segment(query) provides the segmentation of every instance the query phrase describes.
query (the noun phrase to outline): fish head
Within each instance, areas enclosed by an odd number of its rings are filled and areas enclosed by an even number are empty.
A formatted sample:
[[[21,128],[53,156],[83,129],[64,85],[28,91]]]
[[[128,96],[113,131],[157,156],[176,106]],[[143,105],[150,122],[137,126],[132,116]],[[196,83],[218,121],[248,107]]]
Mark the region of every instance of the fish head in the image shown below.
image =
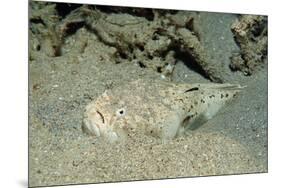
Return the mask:
[[[84,114],[83,125],[82,127],[83,131],[91,135],[104,138],[110,142],[114,142],[121,139],[126,135],[124,130],[126,129],[128,124],[128,120],[127,107],[126,108],[125,103],[122,99],[115,97],[110,91],[106,91],[94,101],[86,106],[86,109]]]

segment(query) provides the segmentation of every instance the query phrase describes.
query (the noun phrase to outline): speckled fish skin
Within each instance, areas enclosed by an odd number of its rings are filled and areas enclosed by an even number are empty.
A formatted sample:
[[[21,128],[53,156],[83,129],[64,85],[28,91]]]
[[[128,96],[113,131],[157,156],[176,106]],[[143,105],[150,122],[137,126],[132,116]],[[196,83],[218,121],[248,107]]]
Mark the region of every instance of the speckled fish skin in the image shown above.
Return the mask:
[[[166,141],[183,134],[188,129],[195,129],[203,124],[214,116],[225,104],[236,96],[243,87],[237,84],[178,84],[161,81],[138,80],[114,88],[110,90],[106,90],[103,94],[86,106],[82,128],[86,132],[97,137],[101,137],[110,142],[126,140],[131,133],[139,133],[154,136]]]

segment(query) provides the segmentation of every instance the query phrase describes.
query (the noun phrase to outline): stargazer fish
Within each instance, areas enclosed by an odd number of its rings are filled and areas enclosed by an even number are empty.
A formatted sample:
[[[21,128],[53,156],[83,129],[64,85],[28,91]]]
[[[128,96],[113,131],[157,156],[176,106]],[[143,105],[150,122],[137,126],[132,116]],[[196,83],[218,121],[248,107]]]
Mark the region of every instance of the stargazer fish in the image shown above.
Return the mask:
[[[162,81],[141,80],[140,79],[116,87],[110,90],[106,90],[103,94],[86,106],[82,127],[84,131],[94,136],[103,138],[109,142],[113,142],[125,140],[133,133],[150,135],[161,139],[165,141],[172,139],[183,134],[189,129],[195,129],[200,126],[213,117],[224,105],[230,101],[240,92],[243,87],[238,84],[218,84],[210,83],[206,84],[196,83],[192,84],[174,83]]]

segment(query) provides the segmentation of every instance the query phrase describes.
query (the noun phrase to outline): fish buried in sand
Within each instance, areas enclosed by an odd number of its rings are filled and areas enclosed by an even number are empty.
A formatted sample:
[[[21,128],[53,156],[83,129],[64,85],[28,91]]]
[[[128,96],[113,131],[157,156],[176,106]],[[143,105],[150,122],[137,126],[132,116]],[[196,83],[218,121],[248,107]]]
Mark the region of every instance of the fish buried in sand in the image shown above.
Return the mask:
[[[160,81],[137,80],[114,88],[106,91],[94,101],[87,105],[84,115],[83,125],[82,127],[84,131],[92,135],[103,138],[110,142],[126,140],[133,133],[139,133],[154,136],[166,141],[183,134],[188,129],[194,129],[203,124],[214,116],[225,104],[236,96],[243,87],[237,84],[216,84],[212,83],[208,84],[179,84]]]

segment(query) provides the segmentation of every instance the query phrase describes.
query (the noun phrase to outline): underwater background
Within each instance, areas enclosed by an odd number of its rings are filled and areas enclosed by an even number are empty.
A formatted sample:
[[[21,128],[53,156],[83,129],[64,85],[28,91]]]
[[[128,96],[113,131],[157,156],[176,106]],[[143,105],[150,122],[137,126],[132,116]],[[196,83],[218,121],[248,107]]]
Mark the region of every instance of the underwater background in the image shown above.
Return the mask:
[[[151,179],[266,172],[267,172],[267,100],[268,96],[267,83],[267,16],[259,16],[168,10],[159,10],[119,7],[40,2],[30,2],[29,38],[29,186],[36,186],[121,181]],[[136,79],[161,80],[184,83],[237,83],[247,86],[233,103],[222,110],[212,119],[199,128],[169,142],[164,144],[144,135],[136,141],[129,141],[125,144],[110,144],[83,133],[81,128],[84,109],[87,104],[107,90]]]

